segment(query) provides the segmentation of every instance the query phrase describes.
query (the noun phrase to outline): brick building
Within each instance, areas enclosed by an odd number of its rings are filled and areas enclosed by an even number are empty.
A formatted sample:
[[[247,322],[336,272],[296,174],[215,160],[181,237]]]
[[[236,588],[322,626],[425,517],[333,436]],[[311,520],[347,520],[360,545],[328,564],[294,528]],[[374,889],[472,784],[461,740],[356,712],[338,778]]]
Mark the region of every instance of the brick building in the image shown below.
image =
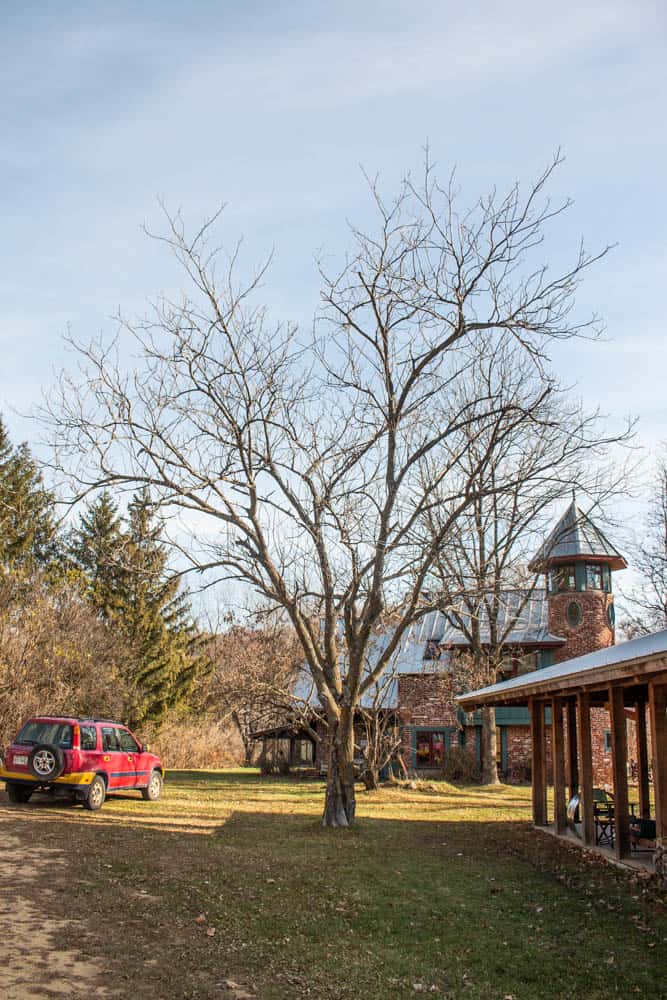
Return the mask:
[[[538,585],[530,591],[506,591],[502,596],[502,612],[510,628],[504,646],[505,653],[498,680],[520,675],[612,645],[616,641],[612,573],[627,566],[624,558],[573,500],[528,567],[538,578]],[[461,748],[481,764],[481,719],[478,713],[464,714],[454,700],[463,688],[458,665],[469,649],[468,640],[449,615],[433,609],[413,628],[400,649],[390,680],[382,690],[382,711],[394,714],[400,726],[404,761],[417,776],[441,773],[453,748]],[[531,742],[528,709],[510,707],[496,709],[498,769],[505,781],[521,781],[530,778]],[[261,739],[282,740],[281,753],[295,764],[323,766],[326,756],[323,743],[316,744],[303,730],[286,727],[257,735]],[[593,754],[596,783],[605,785],[611,781],[611,730],[608,713],[602,708],[592,712]],[[634,729],[629,725],[629,757],[633,761]]]
[[[528,568],[544,580],[544,586],[536,586],[527,598],[525,593],[508,592],[503,595],[504,614],[516,619],[505,644],[506,654],[499,679],[507,679],[610,646],[615,643],[615,621],[612,574],[627,566],[624,558],[573,500]],[[481,719],[478,713],[465,715],[456,708],[457,680],[456,660],[468,649],[467,638],[442,612],[430,612],[411,637],[423,657],[418,669],[414,653],[398,666],[396,706],[402,723],[404,756],[416,773],[433,773],[443,766],[444,758],[454,744],[464,747],[481,762]],[[496,709],[498,769],[505,780],[523,780],[529,777],[531,753],[530,723],[528,709],[509,707]],[[611,730],[608,711],[596,708],[592,714],[592,737],[595,778],[600,785],[611,782]],[[630,760],[636,760],[633,726],[629,726]]]

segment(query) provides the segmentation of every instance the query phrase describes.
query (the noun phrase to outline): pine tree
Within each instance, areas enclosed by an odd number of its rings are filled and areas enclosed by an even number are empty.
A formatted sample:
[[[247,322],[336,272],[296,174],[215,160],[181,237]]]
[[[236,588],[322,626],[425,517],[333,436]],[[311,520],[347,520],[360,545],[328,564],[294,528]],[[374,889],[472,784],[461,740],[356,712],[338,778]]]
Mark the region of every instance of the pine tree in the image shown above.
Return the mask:
[[[129,507],[129,520],[123,550],[125,576],[121,623],[123,631],[135,650],[133,680],[136,692],[134,724],[150,719],[159,720],[170,709],[182,703],[190,690],[195,677],[204,665],[197,635],[191,619],[187,596],[179,593],[179,581],[169,575],[167,549],[161,541],[162,525],[157,518],[155,507],[147,491],[142,489],[134,498]]]
[[[13,447],[0,417],[0,564],[13,569],[31,569],[38,565],[46,565],[55,556],[56,528],[53,513],[54,497],[44,486],[41,473],[26,444]]]
[[[124,540],[123,529],[117,506],[106,490],[80,517],[79,527],[74,531],[69,547],[69,554],[83,575],[85,597],[105,622],[117,621],[122,611],[127,574],[124,567],[122,555]]]

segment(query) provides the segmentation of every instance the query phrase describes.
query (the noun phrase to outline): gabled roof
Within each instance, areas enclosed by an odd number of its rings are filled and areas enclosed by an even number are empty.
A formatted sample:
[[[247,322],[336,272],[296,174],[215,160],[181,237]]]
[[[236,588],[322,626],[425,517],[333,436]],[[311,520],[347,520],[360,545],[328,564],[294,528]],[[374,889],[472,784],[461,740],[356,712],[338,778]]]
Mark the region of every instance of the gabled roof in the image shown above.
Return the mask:
[[[530,592],[523,590],[506,590],[501,592],[498,625],[502,634],[508,621],[517,618],[505,640],[505,646],[559,646],[567,640],[548,632],[548,604],[546,590],[537,587]],[[470,614],[459,611],[456,616],[450,613],[435,610],[430,612],[415,627],[414,633],[418,642],[433,643],[446,647],[467,647],[469,643],[464,631],[459,626],[460,620],[467,628],[471,618]],[[479,609],[481,640],[486,645],[490,639],[486,601],[481,601]]]
[[[653,671],[664,671],[667,664],[667,629],[599,650],[550,666],[459,696],[457,700],[467,712],[483,705],[522,704],[533,695],[546,697],[555,692],[567,689],[577,690],[600,684],[606,684],[610,678],[625,675],[631,677],[643,670],[648,663]]]
[[[624,558],[594,523],[577,505],[574,497],[572,502],[560,519],[548,538],[535,555],[529,565],[529,569],[534,572],[544,571],[552,562],[561,562],[586,558],[593,558],[608,563],[611,569],[625,569],[627,564]]]

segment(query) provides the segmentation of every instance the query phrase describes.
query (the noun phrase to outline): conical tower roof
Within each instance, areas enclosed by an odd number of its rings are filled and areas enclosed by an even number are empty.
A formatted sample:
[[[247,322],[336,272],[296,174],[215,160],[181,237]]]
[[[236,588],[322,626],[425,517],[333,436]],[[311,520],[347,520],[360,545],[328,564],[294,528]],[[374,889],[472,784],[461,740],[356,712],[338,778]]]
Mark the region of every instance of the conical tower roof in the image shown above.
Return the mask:
[[[534,572],[543,572],[550,564],[591,559],[606,563],[614,570],[626,568],[627,564],[625,559],[587,515],[578,507],[573,496],[572,502],[560,519],[546,541],[540,548],[529,564],[529,569]]]

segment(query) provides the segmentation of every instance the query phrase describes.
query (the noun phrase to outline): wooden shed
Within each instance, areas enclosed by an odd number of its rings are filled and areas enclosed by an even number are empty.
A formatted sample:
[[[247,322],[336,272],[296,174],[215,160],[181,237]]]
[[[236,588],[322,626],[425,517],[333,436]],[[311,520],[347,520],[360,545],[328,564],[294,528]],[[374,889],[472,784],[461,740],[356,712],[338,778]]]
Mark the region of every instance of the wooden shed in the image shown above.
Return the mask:
[[[655,868],[663,871],[667,858],[667,629],[657,632],[462,695],[458,699],[465,712],[488,706],[527,706],[530,712],[532,744],[532,803],[534,824],[539,828],[554,824],[556,834],[564,834],[568,826],[567,807],[576,794],[581,799],[580,820],[582,842],[589,847],[596,844],[596,798],[593,787],[590,711],[594,706],[609,710],[613,764],[612,845],[618,860],[631,856],[631,811],[627,733],[627,722],[630,717],[637,724],[637,817],[655,825]],[[553,819],[547,813],[547,733],[549,729],[554,793]],[[550,708],[550,726],[545,719],[545,709]],[[653,805],[650,793],[650,781],[653,786]]]

